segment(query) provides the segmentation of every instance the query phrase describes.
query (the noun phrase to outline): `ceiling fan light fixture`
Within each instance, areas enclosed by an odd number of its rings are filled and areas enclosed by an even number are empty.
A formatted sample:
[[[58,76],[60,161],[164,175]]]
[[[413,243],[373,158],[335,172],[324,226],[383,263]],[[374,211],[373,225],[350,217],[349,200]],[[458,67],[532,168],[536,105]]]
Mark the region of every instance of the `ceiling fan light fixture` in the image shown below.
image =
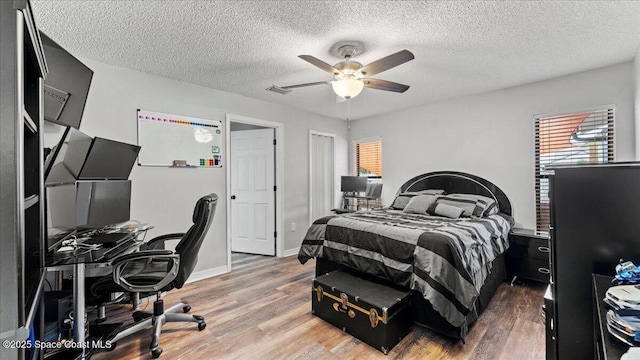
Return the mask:
[[[364,82],[362,80],[353,78],[344,78],[332,82],[332,87],[335,93],[339,96],[343,98],[348,99],[352,98],[360,94],[364,86]]]

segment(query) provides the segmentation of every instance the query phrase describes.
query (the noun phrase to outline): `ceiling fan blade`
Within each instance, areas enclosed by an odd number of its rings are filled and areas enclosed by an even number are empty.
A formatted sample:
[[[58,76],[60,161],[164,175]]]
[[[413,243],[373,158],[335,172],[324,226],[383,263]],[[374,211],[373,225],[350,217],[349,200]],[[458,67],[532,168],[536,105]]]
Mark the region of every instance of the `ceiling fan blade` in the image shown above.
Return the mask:
[[[407,50],[403,50],[398,52],[377,60],[362,67],[358,72],[364,76],[368,76],[377,74],[402,64],[411,60],[415,58],[412,52]]]
[[[333,75],[337,75],[342,74],[341,71],[337,69],[331,65],[313,56],[309,55],[299,55],[298,57],[323,70]]]
[[[394,82],[383,80],[366,78],[368,79],[362,79],[366,87],[374,89],[389,91],[395,92],[402,93],[409,89],[410,86]]]

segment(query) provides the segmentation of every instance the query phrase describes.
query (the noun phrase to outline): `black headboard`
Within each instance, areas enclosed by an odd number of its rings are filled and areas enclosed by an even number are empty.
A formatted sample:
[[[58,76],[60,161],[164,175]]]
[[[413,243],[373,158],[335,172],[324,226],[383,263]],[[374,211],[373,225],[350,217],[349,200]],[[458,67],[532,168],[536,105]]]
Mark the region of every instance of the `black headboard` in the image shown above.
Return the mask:
[[[424,174],[414,177],[403,184],[397,193],[406,192],[410,192],[431,189],[442,189],[449,193],[461,193],[476,194],[486,196],[495,199],[499,206],[500,212],[513,216],[511,203],[502,190],[490,182],[478,176],[460,172],[448,171],[438,171]]]

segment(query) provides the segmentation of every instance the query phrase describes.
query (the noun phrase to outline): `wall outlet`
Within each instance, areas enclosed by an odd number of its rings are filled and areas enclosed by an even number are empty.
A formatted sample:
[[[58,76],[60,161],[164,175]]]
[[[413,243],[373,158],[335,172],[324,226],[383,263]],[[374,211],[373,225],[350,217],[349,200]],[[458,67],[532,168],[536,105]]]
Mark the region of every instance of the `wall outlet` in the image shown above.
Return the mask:
[[[296,231],[296,223],[294,222],[292,222],[290,226],[291,231],[294,232]]]

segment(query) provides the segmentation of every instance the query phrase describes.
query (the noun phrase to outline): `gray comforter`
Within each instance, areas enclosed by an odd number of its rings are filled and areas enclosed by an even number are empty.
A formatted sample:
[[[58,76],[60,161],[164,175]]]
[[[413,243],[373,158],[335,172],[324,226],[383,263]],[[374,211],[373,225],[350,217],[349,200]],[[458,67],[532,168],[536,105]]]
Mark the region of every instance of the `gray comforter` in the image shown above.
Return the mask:
[[[466,315],[473,310],[481,288],[491,269],[492,261],[508,248],[507,235],[514,221],[507,215],[499,214],[481,218],[450,219],[431,215],[409,214],[395,210],[382,210],[324,217],[314,222],[307,232],[299,252],[298,259],[303,264],[310,258],[321,257],[391,281],[395,283],[420,292],[451,325],[463,328],[466,334]]]

